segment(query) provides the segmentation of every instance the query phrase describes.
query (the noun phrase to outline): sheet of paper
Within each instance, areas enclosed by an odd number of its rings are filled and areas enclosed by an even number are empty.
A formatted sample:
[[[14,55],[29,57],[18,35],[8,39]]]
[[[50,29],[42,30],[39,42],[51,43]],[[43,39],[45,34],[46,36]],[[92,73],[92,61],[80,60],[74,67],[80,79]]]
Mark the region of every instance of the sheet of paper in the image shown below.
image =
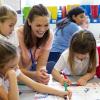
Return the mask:
[[[88,86],[81,86],[73,87],[73,86],[68,88],[70,89],[71,91],[72,89],[72,100],[100,100],[100,86],[97,86],[97,84],[93,85],[95,84],[90,83],[88,84],[86,85]]]
[[[100,78],[97,82],[93,81],[93,83],[91,82],[86,84],[88,85],[84,86],[69,86],[68,89],[72,90],[72,99],[70,100],[100,100],[100,84],[99,80],[100,82]],[[21,86],[22,88],[20,88],[24,91],[28,91],[27,90],[32,92],[27,93],[29,92],[22,93],[20,96],[20,100],[64,100],[63,98],[56,96],[46,94],[42,94],[37,92],[34,92],[28,88],[24,88],[25,87]],[[64,86],[63,86],[59,83],[53,80],[52,79],[51,77],[49,84],[47,85],[56,89],[63,90],[64,92]]]

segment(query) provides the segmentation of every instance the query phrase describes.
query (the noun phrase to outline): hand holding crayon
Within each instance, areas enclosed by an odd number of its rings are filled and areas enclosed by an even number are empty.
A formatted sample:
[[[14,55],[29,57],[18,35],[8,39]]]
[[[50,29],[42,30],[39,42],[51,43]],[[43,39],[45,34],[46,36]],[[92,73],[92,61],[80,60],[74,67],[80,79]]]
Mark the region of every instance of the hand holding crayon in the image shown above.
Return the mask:
[[[72,92],[71,92],[67,89],[68,85],[65,81],[64,84],[65,91],[69,92],[68,93],[68,96],[65,95],[64,100],[68,100],[66,99],[70,100],[72,95]]]
[[[68,84],[65,82],[64,81],[64,86],[66,92],[67,90]]]
[[[70,96],[69,94],[69,100],[70,100],[70,99],[72,95],[71,91],[70,93],[67,88],[68,87],[68,83],[65,81],[64,80],[64,85],[65,91],[67,91],[69,92]],[[68,78],[67,77],[63,72],[64,78],[65,79],[67,80]],[[64,100],[67,100],[68,99],[66,95],[64,98]],[[69,80],[68,81],[69,83]]]
[[[61,73],[63,76],[64,77],[62,82],[64,86],[64,82],[65,82],[69,85],[71,85],[72,82],[71,81],[67,76],[68,75],[65,75],[62,71]]]

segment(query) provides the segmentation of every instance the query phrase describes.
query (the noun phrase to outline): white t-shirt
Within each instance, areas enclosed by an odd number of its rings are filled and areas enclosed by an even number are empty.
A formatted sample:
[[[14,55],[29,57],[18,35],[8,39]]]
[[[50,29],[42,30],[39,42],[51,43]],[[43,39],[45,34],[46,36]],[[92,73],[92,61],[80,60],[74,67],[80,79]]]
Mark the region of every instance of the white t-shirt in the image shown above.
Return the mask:
[[[0,35],[0,39],[2,39],[12,44],[18,48],[19,44],[19,43],[17,34],[14,30],[11,35],[10,33],[10,35],[6,37],[1,34]]]
[[[73,75],[71,71],[70,66],[68,62],[69,49],[66,49],[61,55],[59,59],[55,65],[54,68],[59,71],[64,71],[65,74],[69,75]],[[75,67],[76,75],[83,75],[87,72],[88,68],[89,60],[89,55],[87,55],[87,57],[81,61],[79,59],[75,58],[74,57]],[[98,52],[96,52],[97,66],[99,63],[98,56]]]
[[[4,79],[4,76],[2,79],[0,76],[0,86],[3,86],[4,87],[6,91],[8,91],[9,85],[9,81]],[[17,78],[21,73],[20,69],[18,69],[15,71],[16,73]]]

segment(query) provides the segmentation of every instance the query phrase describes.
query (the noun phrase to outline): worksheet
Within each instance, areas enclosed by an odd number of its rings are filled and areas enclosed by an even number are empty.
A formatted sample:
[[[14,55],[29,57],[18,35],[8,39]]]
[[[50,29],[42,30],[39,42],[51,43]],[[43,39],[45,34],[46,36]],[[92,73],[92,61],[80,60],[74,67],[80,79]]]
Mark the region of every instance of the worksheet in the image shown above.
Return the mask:
[[[68,88],[71,90],[72,90],[72,100],[100,100],[100,85],[99,87],[100,83],[89,83],[85,86],[76,86],[78,87],[72,86]]]
[[[86,84],[88,85],[85,86],[78,86],[72,85],[74,86],[68,86],[68,89],[72,90],[72,96],[71,100],[100,100],[100,79],[97,80],[96,78],[96,80],[92,79],[94,80]],[[65,99],[57,96],[56,96],[45,94],[40,93],[36,92],[35,93],[32,89],[26,88],[25,87],[27,86],[21,86],[20,88],[23,93],[20,95],[20,100],[63,100]],[[57,81],[51,79],[48,85],[48,86],[52,87],[56,89],[63,90],[63,91],[65,90],[64,86],[62,86],[59,82],[55,82]],[[74,82],[71,84],[75,84],[77,82]]]

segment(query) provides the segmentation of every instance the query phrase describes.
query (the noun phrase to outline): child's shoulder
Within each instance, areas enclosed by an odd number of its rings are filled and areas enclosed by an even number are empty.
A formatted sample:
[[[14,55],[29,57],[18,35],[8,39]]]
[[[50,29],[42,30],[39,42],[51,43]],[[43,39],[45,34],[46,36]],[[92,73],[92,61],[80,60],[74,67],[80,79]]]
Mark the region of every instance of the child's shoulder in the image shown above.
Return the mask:
[[[64,58],[68,58],[69,52],[69,48],[65,50],[62,54],[62,55]]]
[[[68,48],[64,50],[62,54],[68,54],[69,52],[69,48]]]

